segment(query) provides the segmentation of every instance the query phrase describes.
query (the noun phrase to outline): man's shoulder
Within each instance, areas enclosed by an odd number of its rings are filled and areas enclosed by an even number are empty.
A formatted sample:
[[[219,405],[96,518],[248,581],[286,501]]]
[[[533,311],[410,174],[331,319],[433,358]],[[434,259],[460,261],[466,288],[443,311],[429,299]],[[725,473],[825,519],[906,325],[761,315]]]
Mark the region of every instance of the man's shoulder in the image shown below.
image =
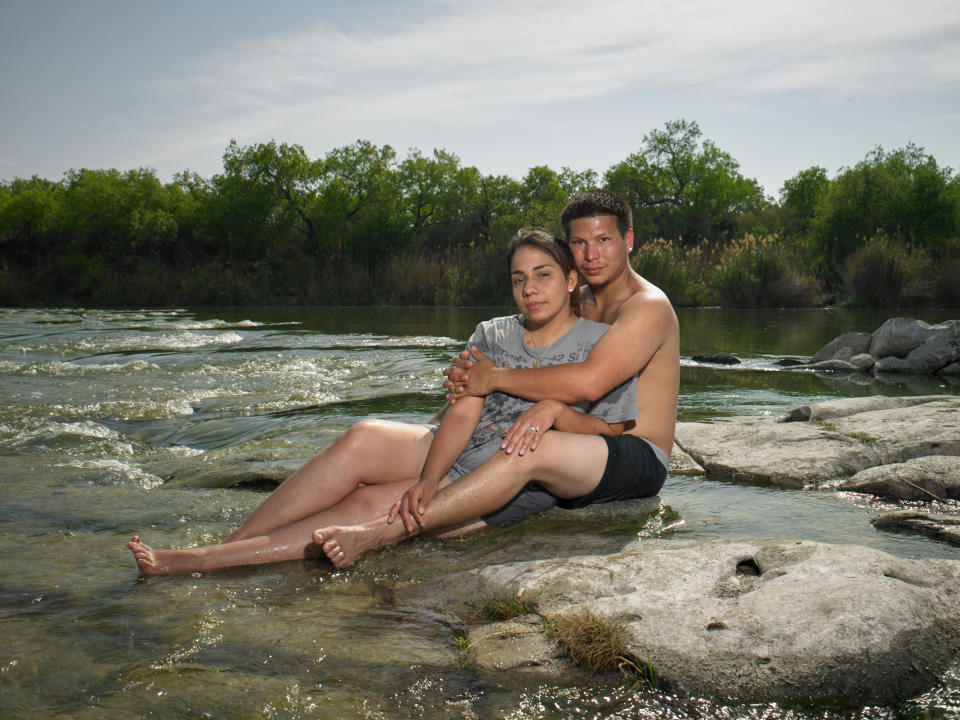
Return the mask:
[[[665,324],[672,327],[677,324],[676,316],[672,304],[666,294],[659,288],[650,282],[640,278],[642,282],[632,294],[625,299],[618,309],[614,324],[634,323],[651,324]]]

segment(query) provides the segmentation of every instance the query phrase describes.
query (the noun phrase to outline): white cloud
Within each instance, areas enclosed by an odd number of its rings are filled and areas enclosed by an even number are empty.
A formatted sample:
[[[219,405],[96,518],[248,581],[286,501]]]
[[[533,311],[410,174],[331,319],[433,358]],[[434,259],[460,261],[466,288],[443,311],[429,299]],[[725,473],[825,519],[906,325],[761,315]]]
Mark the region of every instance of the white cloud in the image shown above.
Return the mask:
[[[960,79],[957,37],[960,30],[960,5],[933,0],[916,3],[819,0],[785,3],[751,1],[661,3],[628,1],[565,5],[543,1],[463,3],[437,1],[434,14],[386,29],[347,33],[322,22],[296,33],[250,41],[206,61],[206,72],[186,81],[202,98],[190,110],[189,125],[203,118],[214,136],[288,136],[293,127],[361,130],[402,121],[467,126],[521,116],[525,105],[587,100],[612,93],[701,86],[717,98],[726,94],[746,98],[777,92],[805,92],[817,94],[884,93],[921,90]]]

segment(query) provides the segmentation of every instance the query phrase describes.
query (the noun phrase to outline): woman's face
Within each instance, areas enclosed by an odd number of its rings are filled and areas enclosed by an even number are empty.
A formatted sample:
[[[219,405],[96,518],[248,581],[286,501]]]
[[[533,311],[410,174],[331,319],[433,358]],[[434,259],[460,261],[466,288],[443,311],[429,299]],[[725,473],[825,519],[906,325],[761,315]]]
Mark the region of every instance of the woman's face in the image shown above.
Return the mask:
[[[575,271],[565,274],[557,262],[547,253],[532,246],[522,246],[514,252],[510,267],[513,298],[518,308],[528,322],[537,325],[543,325],[561,313],[570,312],[570,293],[577,280]]]

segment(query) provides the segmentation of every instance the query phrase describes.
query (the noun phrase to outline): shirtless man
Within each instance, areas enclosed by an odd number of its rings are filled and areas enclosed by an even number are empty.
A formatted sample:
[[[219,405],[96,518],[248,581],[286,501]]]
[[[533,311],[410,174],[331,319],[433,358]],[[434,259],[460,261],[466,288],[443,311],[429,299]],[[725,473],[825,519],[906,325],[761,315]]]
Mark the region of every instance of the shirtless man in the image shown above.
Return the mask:
[[[631,269],[628,258],[634,244],[630,206],[615,193],[596,189],[574,197],[563,211],[562,227],[580,273],[585,279],[583,317],[612,325],[584,362],[532,369],[502,369],[478,353],[471,368],[447,370],[452,401],[465,395],[482,396],[498,391],[538,401],[516,421],[503,440],[502,451],[474,471],[441,489],[420,483],[408,490],[387,516],[362,525],[321,527],[314,534],[314,540],[336,567],[349,567],[365,553],[424,531],[438,532],[497,510],[533,481],[557,498],[561,506],[574,508],[592,503],[656,495],[663,483],[673,442],[679,384],[679,330],[676,316],[666,295]],[[579,435],[550,430],[562,404],[596,400],[633,375],[637,376],[638,419],[618,437]]]

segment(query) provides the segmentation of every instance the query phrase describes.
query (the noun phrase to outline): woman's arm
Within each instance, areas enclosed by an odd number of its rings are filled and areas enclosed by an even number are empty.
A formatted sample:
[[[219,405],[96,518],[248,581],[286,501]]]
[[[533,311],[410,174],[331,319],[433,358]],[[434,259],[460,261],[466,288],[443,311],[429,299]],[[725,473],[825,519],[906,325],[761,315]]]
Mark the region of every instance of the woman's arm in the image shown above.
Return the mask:
[[[474,402],[464,403],[460,402],[447,408],[443,415],[420,474],[421,481],[433,481],[437,483],[443,478],[466,447],[479,421],[483,406],[483,398],[469,398]],[[465,407],[461,408],[462,403]]]
[[[409,520],[411,516],[423,528],[422,514],[438,491],[440,482],[466,447],[479,421],[483,406],[484,398],[470,397],[447,408],[443,415],[420,474],[420,481],[406,492],[400,500],[391,508],[387,520],[390,524],[399,513],[405,526],[410,528]]]
[[[556,400],[545,400],[537,403],[519,416],[505,435],[501,448],[508,454],[516,451],[521,456],[528,450],[535,450],[543,433],[552,428],[560,431],[581,434],[603,434],[616,436],[622,433],[631,421],[610,423],[597,416],[580,412]]]

